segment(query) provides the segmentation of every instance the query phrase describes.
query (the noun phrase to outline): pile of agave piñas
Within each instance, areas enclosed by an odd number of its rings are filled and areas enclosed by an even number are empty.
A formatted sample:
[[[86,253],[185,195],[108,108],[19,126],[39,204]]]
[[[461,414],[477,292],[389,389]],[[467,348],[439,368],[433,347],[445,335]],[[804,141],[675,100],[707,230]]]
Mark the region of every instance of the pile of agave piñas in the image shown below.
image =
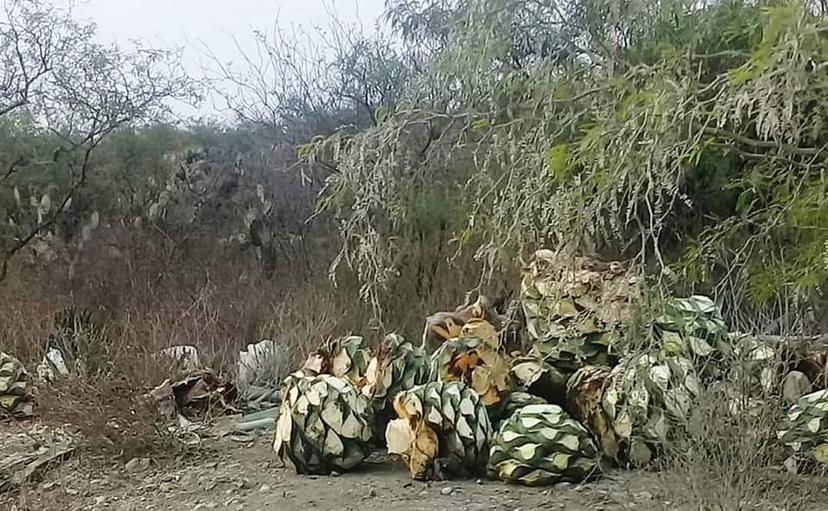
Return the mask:
[[[584,257],[568,257],[541,249],[523,273],[520,303],[525,321],[516,328],[513,320],[497,312],[485,297],[451,311],[428,316],[421,342],[412,343],[390,333],[371,352],[362,338],[351,336],[331,341],[311,355],[304,367],[286,379],[273,444],[281,459],[292,464],[299,473],[323,474],[348,470],[359,464],[375,449],[383,447],[403,461],[414,479],[435,479],[484,475],[527,485],[584,481],[597,476],[606,466],[645,467],[666,453],[666,447],[686,434],[694,412],[706,390],[722,394],[734,414],[749,413],[743,403],[760,404],[770,390],[778,388],[791,405],[777,437],[788,451],[790,469],[828,468],[828,397],[825,354],[792,354],[782,346],[748,336],[729,334],[716,304],[704,296],[670,299],[646,325],[650,336],[645,348],[632,348],[623,339],[629,336],[640,299],[640,278],[620,262],[605,263]],[[515,332],[521,332],[522,349],[514,349]],[[756,382],[745,391],[744,381]]]

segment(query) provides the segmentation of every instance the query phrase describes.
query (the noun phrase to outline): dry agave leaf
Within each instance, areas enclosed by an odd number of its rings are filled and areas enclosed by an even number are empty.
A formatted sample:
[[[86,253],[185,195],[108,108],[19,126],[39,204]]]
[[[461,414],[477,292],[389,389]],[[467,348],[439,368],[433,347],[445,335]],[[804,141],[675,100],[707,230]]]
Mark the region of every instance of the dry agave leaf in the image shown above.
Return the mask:
[[[327,358],[322,353],[317,351],[309,355],[308,358],[303,366],[303,370],[313,375],[325,374],[325,373],[329,372],[326,368],[326,364]]]
[[[417,480],[428,478],[432,469],[432,463],[438,457],[439,449],[439,440],[437,434],[433,428],[428,425],[426,421],[421,420],[417,422],[416,429],[413,434],[413,440],[409,456],[409,470],[413,478]]]
[[[475,367],[481,364],[481,359],[475,350],[467,353],[461,353],[455,356],[451,361],[449,374],[456,378],[456,381],[462,381],[470,374]]]
[[[499,350],[500,346],[498,333],[492,324],[485,320],[476,318],[469,321],[462,327],[460,335],[463,337],[472,337],[481,339],[488,348],[495,350]]]

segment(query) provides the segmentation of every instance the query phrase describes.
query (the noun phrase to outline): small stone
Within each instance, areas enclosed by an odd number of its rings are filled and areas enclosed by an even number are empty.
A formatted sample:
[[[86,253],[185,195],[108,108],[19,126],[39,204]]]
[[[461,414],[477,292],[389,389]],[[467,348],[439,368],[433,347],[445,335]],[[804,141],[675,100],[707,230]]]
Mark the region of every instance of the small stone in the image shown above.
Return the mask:
[[[811,391],[811,384],[808,378],[804,373],[797,371],[792,371],[784,378],[782,387],[783,389],[782,393],[785,400],[790,404],[794,403],[802,396]]]
[[[126,463],[124,468],[129,472],[137,472],[141,467],[141,459],[137,458],[134,458],[130,460],[130,461]]]
[[[80,492],[78,490],[70,488],[67,488],[65,491],[68,495],[75,496],[79,495]]]
[[[453,487],[449,486],[441,489],[441,494],[445,496],[450,495],[451,495],[454,489]]]
[[[523,508],[519,507],[518,507],[513,510],[515,511],[523,511]]]
[[[340,473],[336,471],[332,471],[330,475],[332,477],[339,477],[341,475]]]
[[[554,488],[559,491],[566,491],[570,490],[574,487],[571,483],[565,482],[561,482],[554,485]]]

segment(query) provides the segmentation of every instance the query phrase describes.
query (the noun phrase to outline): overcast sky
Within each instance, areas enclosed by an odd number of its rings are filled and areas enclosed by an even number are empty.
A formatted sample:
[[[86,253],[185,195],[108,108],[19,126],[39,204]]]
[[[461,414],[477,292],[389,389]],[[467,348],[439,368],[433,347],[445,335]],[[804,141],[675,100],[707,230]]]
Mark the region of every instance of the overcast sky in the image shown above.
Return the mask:
[[[217,57],[226,62],[238,58],[233,36],[247,49],[255,48],[250,36],[252,28],[271,31],[277,20],[280,26],[301,25],[309,28],[328,25],[332,12],[346,24],[360,24],[367,33],[374,30],[376,20],[383,12],[384,0],[79,0],[75,9],[76,17],[95,22],[98,26],[98,36],[101,41],[128,44],[130,39],[139,39],[154,47],[187,46],[184,65],[193,73],[200,73],[206,60],[202,49],[206,44]],[[212,114],[216,112],[208,101],[198,113],[186,108],[180,108],[183,114],[201,113]]]

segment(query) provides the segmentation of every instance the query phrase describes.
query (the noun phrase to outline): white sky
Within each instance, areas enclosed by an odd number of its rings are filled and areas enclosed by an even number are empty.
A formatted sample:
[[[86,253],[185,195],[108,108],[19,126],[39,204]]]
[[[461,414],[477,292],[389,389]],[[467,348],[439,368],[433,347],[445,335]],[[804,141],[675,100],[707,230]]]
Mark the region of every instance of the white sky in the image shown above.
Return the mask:
[[[153,47],[170,47],[185,46],[184,64],[191,73],[198,75],[208,60],[201,49],[206,45],[223,62],[239,60],[233,37],[246,49],[255,50],[251,37],[253,28],[271,32],[278,18],[279,26],[299,25],[310,29],[317,26],[328,27],[332,12],[346,25],[360,24],[365,32],[373,31],[384,7],[384,0],[78,0],[74,11],[77,18],[95,22],[98,26],[98,38],[103,42],[117,42],[127,46],[130,39],[138,39]],[[182,115],[211,114],[217,112],[208,100],[197,112],[185,106],[180,108]]]

